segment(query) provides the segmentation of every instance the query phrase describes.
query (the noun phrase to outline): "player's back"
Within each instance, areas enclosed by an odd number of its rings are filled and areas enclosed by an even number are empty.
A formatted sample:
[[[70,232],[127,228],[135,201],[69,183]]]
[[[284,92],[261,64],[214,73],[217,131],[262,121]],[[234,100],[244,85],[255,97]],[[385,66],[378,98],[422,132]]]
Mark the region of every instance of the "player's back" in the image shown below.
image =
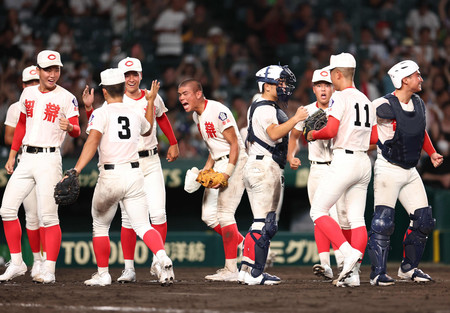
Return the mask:
[[[376,123],[376,113],[372,103],[364,94],[355,88],[347,88],[343,90],[334,92],[330,101],[329,115],[334,117],[340,121],[338,132],[333,141],[333,149],[345,149],[353,151],[367,151],[369,147],[372,128]]]
[[[94,111],[89,122],[87,131],[94,129],[102,133],[102,138],[99,145],[99,164],[120,164],[130,162],[138,161],[138,147],[140,135],[148,131],[150,124],[142,115],[130,110],[126,104],[120,103],[111,103],[100,108]]]

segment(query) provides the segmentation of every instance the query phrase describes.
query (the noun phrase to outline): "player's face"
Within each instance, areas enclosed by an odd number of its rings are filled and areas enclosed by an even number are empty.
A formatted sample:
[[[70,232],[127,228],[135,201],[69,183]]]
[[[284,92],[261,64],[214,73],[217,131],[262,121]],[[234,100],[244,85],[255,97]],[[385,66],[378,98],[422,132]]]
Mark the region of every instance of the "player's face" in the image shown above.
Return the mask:
[[[130,71],[125,73],[125,80],[126,92],[132,94],[139,90],[140,83],[141,79],[141,74],[136,71]]]
[[[37,68],[40,79],[39,79],[41,87],[41,91],[50,91],[56,88],[56,84],[59,79],[60,75],[60,67],[58,66],[49,66],[51,67],[43,68]]]
[[[324,106],[327,106],[333,92],[333,85],[329,83],[320,81],[313,84],[313,91],[316,97],[318,103],[319,103]]]
[[[422,90],[422,85],[423,79],[419,71],[416,71],[416,72],[407,77],[406,78],[408,85],[413,92],[418,92]]]
[[[201,92],[199,91],[194,91],[191,85],[185,85],[187,86],[179,87],[178,90],[178,94],[179,100],[183,107],[186,112],[191,112],[196,110],[198,106],[199,101],[201,98]]]

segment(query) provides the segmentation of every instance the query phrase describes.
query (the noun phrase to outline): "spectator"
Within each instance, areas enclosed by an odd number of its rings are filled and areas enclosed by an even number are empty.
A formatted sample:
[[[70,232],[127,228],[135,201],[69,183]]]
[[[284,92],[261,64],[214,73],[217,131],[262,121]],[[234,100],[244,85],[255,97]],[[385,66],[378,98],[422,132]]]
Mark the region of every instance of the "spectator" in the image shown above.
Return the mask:
[[[73,31],[67,22],[61,19],[57,24],[56,31],[51,34],[48,40],[48,48],[52,50],[58,51],[64,56],[69,56],[76,47],[76,44],[73,35]]]
[[[418,1],[418,6],[410,11],[407,17],[406,21],[407,31],[408,35],[416,41],[419,41],[420,31],[421,27],[428,27],[430,30],[430,40],[436,40],[438,31],[440,27],[440,23],[439,18],[437,14],[430,10],[430,5],[428,1],[424,0],[422,1]]]

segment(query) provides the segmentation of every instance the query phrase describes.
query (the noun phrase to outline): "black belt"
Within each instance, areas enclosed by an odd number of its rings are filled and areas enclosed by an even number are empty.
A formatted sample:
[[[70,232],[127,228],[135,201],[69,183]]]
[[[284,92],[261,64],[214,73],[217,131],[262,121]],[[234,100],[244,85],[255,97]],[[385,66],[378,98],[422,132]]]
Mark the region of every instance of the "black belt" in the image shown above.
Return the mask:
[[[256,160],[263,160],[264,156],[265,155],[256,155]]]
[[[55,152],[56,150],[56,148],[54,147],[44,148],[40,147],[28,146],[26,148],[26,152],[29,153],[33,153],[48,152]]]
[[[143,150],[138,152],[140,158],[141,157],[147,157],[152,155],[156,155],[158,152],[158,150],[156,146],[154,149],[150,150]]]
[[[216,161],[217,161],[225,159],[229,159],[229,155],[225,155],[225,156],[220,157],[215,160]]]
[[[107,170],[113,170],[115,167],[115,165],[113,164],[104,164],[104,169]],[[139,162],[131,162],[130,165],[131,163],[131,168],[139,168]]]
[[[314,161],[310,161],[311,164],[327,165],[329,165],[331,164],[331,161],[326,162]]]
[[[345,149],[345,153],[348,154],[354,154],[354,152],[350,150]]]

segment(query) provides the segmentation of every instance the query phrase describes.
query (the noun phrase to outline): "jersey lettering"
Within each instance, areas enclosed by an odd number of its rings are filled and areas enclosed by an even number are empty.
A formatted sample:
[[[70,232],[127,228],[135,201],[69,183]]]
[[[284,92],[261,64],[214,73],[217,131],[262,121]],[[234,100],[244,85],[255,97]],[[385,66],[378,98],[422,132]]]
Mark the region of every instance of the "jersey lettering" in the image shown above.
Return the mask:
[[[50,121],[48,122],[54,123],[56,118],[58,115],[60,108],[60,107],[61,106],[50,103],[49,103],[45,105],[47,106],[46,107],[44,111],[45,115],[43,120]]]
[[[35,101],[33,100],[25,100],[26,116],[29,117],[33,117],[33,113]]]
[[[359,103],[356,103],[354,107],[356,111],[356,119],[354,123],[355,126],[360,126],[362,125],[360,119],[360,110]],[[366,122],[364,123],[364,127],[366,127],[370,128],[369,115],[369,108],[368,104],[365,104],[364,107]]]
[[[129,139],[131,136],[130,123],[128,117],[120,116],[118,118],[118,122],[122,127],[122,131],[119,131],[118,134],[119,138],[122,139]]]
[[[208,136],[208,138],[213,138],[217,137],[215,127],[214,129],[214,124],[211,122],[205,122],[205,131]]]

